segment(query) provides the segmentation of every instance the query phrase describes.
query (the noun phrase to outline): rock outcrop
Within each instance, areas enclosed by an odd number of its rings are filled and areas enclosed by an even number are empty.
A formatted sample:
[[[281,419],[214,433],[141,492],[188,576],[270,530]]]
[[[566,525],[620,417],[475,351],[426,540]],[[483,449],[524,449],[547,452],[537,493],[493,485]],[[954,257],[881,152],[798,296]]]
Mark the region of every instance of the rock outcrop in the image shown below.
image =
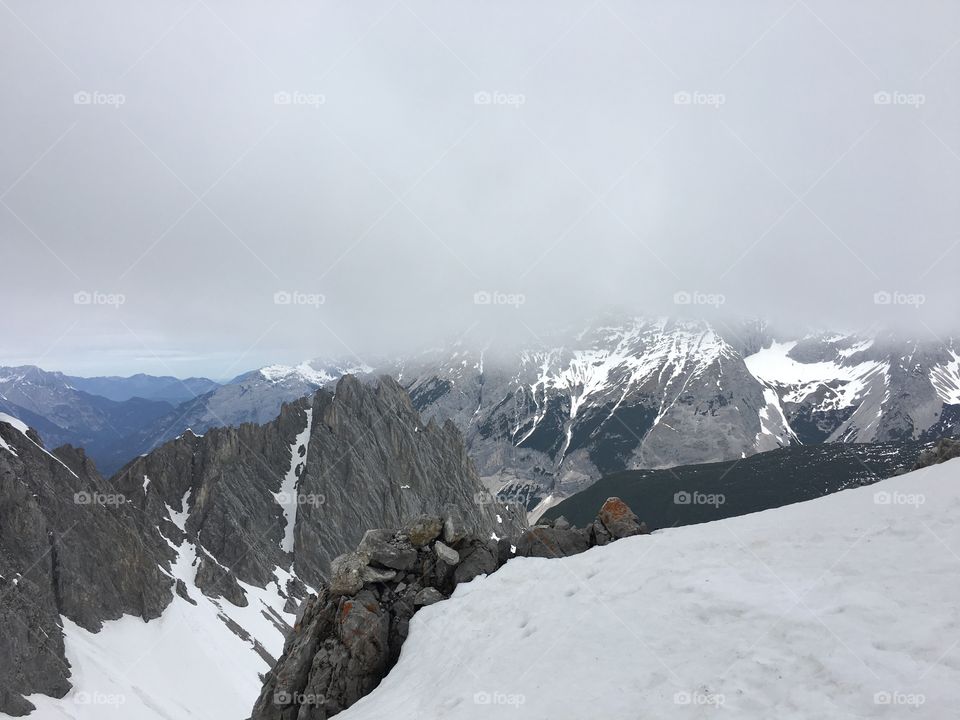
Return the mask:
[[[956,440],[947,438],[943,438],[938,442],[936,446],[923,452],[918,459],[914,469],[919,469],[944,462],[948,460],[960,457],[960,440]]]
[[[456,517],[419,516],[399,531],[377,529],[366,532],[357,549],[333,559],[330,582],[303,603],[293,631],[288,637],[281,657],[266,678],[250,720],[325,720],[347,708],[375,688],[395,664],[408,633],[410,618],[421,608],[447,599],[457,586],[483,574],[493,573],[514,555],[509,540],[498,541],[460,532]],[[558,521],[531,529],[518,540],[516,555],[560,557],[581,552],[598,543],[593,528],[577,529]],[[645,526],[621,500],[611,497],[605,504],[596,522],[606,530],[603,543],[647,532]]]

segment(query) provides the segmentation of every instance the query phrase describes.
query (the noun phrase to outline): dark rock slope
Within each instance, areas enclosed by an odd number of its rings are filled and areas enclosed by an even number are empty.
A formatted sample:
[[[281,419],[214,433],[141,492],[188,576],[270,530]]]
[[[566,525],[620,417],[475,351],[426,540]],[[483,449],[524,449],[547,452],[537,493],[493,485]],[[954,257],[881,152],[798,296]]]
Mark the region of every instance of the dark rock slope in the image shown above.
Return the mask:
[[[161,571],[171,558],[169,548],[156,531],[142,533],[134,510],[114,487],[102,479],[82,451],[65,446],[50,454],[32,431],[25,432],[6,422],[0,424],[0,629],[0,711],[20,716],[34,708],[22,695],[38,692],[60,697],[68,691],[70,670],[65,658],[60,615],[93,632],[101,628],[103,621],[129,614],[149,619],[158,617],[172,598],[172,580]]]

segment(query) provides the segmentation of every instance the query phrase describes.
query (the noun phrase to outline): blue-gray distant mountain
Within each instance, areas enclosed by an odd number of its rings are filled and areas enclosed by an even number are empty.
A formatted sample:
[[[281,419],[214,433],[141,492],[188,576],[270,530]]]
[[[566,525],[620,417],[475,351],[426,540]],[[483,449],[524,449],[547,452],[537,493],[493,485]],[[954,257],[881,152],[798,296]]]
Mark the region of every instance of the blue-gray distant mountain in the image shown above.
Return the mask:
[[[108,376],[87,378],[72,376],[65,377],[73,387],[79,390],[120,402],[136,397],[151,400],[159,400],[175,405],[207,393],[219,387],[220,383],[206,378],[196,377],[181,379],[170,376],[153,376],[140,373],[129,377]]]

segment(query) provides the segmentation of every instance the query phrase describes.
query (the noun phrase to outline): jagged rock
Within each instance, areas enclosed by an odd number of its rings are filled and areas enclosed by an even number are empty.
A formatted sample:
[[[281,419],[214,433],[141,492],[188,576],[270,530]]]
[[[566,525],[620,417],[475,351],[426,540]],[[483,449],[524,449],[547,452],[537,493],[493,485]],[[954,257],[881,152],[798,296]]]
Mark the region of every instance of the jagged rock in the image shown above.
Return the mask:
[[[522,535],[518,541],[516,555],[526,557],[556,558],[570,556],[586,551],[590,545],[585,532],[576,530],[564,530],[546,527],[535,527]]]
[[[611,543],[614,538],[599,519],[595,519],[588,529],[590,545],[601,546]]]
[[[456,566],[460,561],[460,554],[441,541],[437,541],[434,545],[434,550],[438,558],[443,562],[451,566]]]
[[[414,599],[414,604],[417,606],[425,606],[433,604],[444,599],[444,596],[439,591],[431,587],[423,589],[417,593]]]
[[[471,540],[463,543],[460,554],[461,558],[460,563],[454,571],[454,580],[455,584],[467,583],[478,575],[492,573],[499,567],[498,560],[498,548],[495,541]]]
[[[598,519],[613,539],[620,539],[648,532],[646,526],[642,524],[627,504],[617,497],[611,497],[605,501],[598,514]]]
[[[395,532],[388,530],[376,529],[366,531],[359,545],[358,551],[368,556],[371,562],[375,563],[387,568],[404,571],[411,569],[417,561],[417,551],[407,542],[397,538]]]
[[[405,529],[405,533],[414,547],[422,547],[427,545],[434,540],[439,537],[443,529],[443,521],[438,516],[422,515],[417,518]]]
[[[510,539],[502,538],[497,541],[497,555],[498,565],[503,565],[511,558],[514,556],[514,551]]]
[[[185,600],[193,605],[197,605],[196,601],[191,598],[188,592],[186,585],[182,579],[177,579],[175,585],[175,591],[178,596]]]
[[[331,564],[331,573],[329,591],[332,596],[353,596],[362,589],[364,582],[364,571],[367,567],[368,557],[358,552],[351,552],[338,556]]]
[[[553,523],[553,527],[557,529],[565,530],[571,528],[571,523],[564,517],[560,515]]]
[[[921,454],[916,463],[914,469],[919,469],[944,462],[948,460],[960,457],[960,440],[955,440],[947,438],[942,438],[934,448],[925,451]]]
[[[200,558],[194,583],[206,596],[214,598],[222,597],[238,607],[246,607],[248,603],[245,592],[240,586],[233,572],[221,566],[213,559],[204,554]]]

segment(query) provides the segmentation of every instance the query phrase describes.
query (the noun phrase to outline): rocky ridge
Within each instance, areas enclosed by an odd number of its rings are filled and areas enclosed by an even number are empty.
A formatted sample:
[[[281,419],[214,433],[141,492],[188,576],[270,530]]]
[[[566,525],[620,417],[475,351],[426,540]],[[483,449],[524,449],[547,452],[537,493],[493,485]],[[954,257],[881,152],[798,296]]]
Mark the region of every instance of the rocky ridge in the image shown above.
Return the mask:
[[[334,559],[329,583],[324,583],[298,610],[296,625],[286,641],[282,655],[266,678],[250,720],[325,720],[347,708],[374,689],[396,663],[413,615],[421,608],[449,598],[458,585],[496,571],[512,557],[564,557],[626,537],[647,533],[646,527],[619,498],[609,498],[590,528],[576,529],[561,518],[530,529],[513,546],[508,539],[493,540],[473,535],[458,515],[422,515],[399,530],[379,529],[366,531],[357,548]]]

